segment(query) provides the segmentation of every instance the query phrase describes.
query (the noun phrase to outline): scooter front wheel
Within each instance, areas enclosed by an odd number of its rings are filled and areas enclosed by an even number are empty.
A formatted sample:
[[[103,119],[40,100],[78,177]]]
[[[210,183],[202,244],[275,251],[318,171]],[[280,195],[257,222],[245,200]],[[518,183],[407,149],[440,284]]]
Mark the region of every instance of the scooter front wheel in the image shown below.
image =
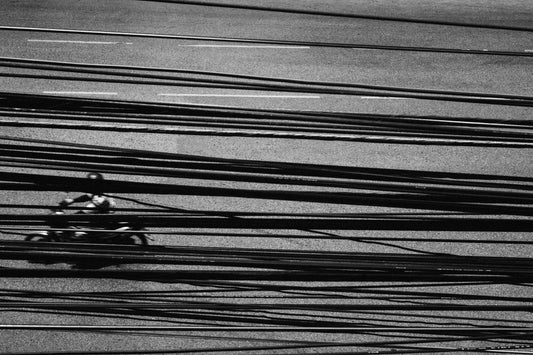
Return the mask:
[[[144,234],[140,233],[136,234],[124,234],[117,236],[111,238],[107,240],[108,243],[117,244],[135,245],[142,246],[147,246],[148,242],[147,238]]]
[[[148,241],[146,236],[144,234],[140,233],[139,234],[135,234],[131,236],[131,239],[133,239],[133,244],[142,246],[146,246],[148,245]]]

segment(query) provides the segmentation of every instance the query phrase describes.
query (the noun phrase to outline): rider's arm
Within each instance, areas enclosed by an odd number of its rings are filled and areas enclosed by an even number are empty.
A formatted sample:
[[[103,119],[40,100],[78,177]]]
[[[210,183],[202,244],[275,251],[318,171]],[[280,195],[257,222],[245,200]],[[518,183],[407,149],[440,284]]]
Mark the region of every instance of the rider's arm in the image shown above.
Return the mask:
[[[85,194],[73,199],[69,198],[67,198],[60,202],[60,205],[63,206],[67,206],[74,203],[85,202],[89,201],[91,200],[91,196],[89,194]]]

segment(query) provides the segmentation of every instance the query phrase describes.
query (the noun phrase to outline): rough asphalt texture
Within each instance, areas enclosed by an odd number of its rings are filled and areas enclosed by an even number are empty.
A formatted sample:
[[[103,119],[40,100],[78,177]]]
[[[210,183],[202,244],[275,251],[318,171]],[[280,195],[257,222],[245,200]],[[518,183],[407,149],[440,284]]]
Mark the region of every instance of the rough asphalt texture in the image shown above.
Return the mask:
[[[68,61],[193,69],[277,77],[409,87],[526,95],[532,95],[532,59],[462,55],[317,48],[303,49],[213,48],[187,46],[204,42],[7,31],[0,31],[1,56]],[[76,29],[314,41],[521,51],[533,50],[532,33],[334,18],[134,1],[58,1],[3,0],[0,9],[0,25]],[[7,135],[219,157],[372,167],[529,176],[533,175],[531,149],[515,149],[403,145],[297,140],[129,134],[38,129],[2,128],[2,133]],[[89,91],[118,93],[109,98],[249,107],[380,113],[531,119],[532,108],[447,103],[418,100],[380,100],[343,96],[298,99],[217,97],[173,97],[160,94],[274,94],[269,93],[163,86],[91,83],[0,77],[2,91],[41,93],[45,91]],[[386,1],[307,1],[249,1],[244,3],[378,15],[518,26],[532,26],[533,4],[529,1],[445,1],[413,0],[390,3]],[[104,334],[0,331],[0,352],[26,351],[144,349],[231,345],[245,342],[188,337],[116,336]],[[291,212],[392,212],[388,209],[209,197],[131,196],[149,202],[193,209],[236,210]],[[243,239],[169,236],[158,236],[153,244],[255,247],[281,249],[345,250],[371,252],[399,252],[394,247],[348,242]],[[172,285],[109,280],[0,279],[0,288],[58,291],[156,290],[173,289]],[[463,255],[531,256],[531,247],[470,244],[404,242],[402,246],[437,252],[455,253]],[[131,324],[136,322],[129,320],[3,311],[1,323],[54,324]],[[344,231],[345,235],[442,237],[461,238],[530,238],[530,233],[403,232],[387,231]],[[49,203],[61,200],[67,194],[17,192],[3,194],[3,203]],[[501,295],[533,296],[529,289],[502,285],[496,292]],[[494,318],[533,322],[530,314],[492,314]],[[55,43],[42,40],[100,41],[117,42],[108,45]],[[323,335],[314,340],[348,340],[337,335]],[[4,266],[29,266],[23,262],[1,261]],[[291,338],[287,335],[253,334],[257,337]],[[213,181],[211,185],[230,187],[230,183]],[[165,178],[147,180],[166,182]],[[0,72],[13,72],[8,67]]]

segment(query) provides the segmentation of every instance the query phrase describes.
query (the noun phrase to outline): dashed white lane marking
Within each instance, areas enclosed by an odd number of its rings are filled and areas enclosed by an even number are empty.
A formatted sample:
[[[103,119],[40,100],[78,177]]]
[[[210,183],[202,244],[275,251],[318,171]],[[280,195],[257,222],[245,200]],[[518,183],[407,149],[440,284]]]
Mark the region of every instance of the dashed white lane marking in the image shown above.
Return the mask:
[[[258,45],[218,45],[200,44],[197,44],[193,45],[179,45],[177,46],[186,47],[211,48],[238,48],[259,49],[308,49],[311,47],[305,46],[280,46]]]
[[[52,43],[57,43],[78,44],[99,44],[103,45],[116,44],[127,44],[129,45],[134,43],[130,42],[121,42],[99,41],[91,41],[69,40],[55,40],[35,39],[29,39],[26,41],[31,42]]]
[[[318,99],[322,97],[318,96],[294,95],[254,95],[232,94],[184,94],[164,93],[160,93],[159,96],[185,97],[224,97],[247,98],[286,98],[309,99]]]
[[[80,91],[44,91],[41,93],[46,94],[57,94],[76,95],[118,95],[118,93],[114,92],[100,92]]]
[[[533,49],[527,49],[525,50],[523,51],[525,52],[533,52]]]

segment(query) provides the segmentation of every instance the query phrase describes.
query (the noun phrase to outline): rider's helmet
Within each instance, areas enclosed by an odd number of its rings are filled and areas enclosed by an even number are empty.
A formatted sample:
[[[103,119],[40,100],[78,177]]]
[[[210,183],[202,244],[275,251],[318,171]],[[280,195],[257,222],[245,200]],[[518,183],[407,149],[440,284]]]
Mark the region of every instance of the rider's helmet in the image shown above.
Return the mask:
[[[91,194],[96,195],[101,195],[103,192],[103,179],[104,181],[103,175],[97,172],[91,172],[87,174],[87,179],[89,179],[88,184],[89,189]]]
[[[100,181],[104,180],[103,175],[97,172],[91,172],[87,174],[87,178],[91,180],[95,180]]]

